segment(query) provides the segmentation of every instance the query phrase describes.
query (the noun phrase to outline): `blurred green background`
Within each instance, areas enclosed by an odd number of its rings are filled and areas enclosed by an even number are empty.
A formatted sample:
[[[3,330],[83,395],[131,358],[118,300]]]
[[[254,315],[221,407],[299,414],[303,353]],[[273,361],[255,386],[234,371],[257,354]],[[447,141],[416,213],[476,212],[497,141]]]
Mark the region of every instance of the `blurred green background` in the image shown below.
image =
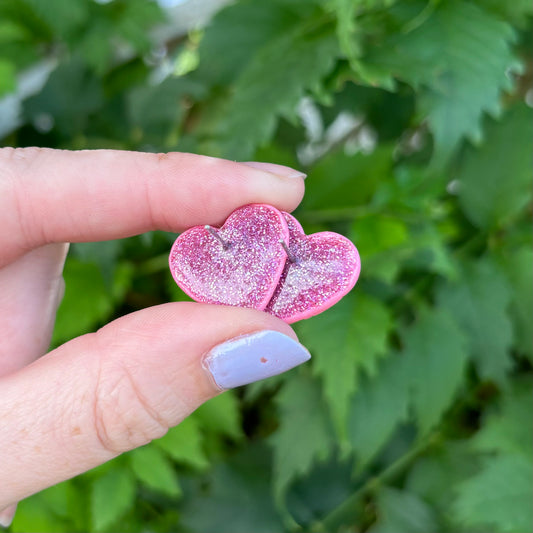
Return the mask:
[[[354,291],[328,312],[294,326],[314,356],[312,362],[287,374],[220,395],[162,438],[97,469],[21,502],[10,532],[108,532],[280,533],[285,531],[398,533],[531,533],[533,529],[532,302],[531,163],[533,76],[530,0],[303,0],[225,1],[73,0],[0,0],[0,143],[7,146],[36,145],[71,149],[110,148],[150,151],[188,151],[240,160],[272,161],[307,171],[307,196],[296,214],[308,233],[329,229],[348,235],[361,250],[362,275]],[[155,232],[123,240],[73,245],[65,269],[66,293],[58,315],[53,345],[94,329],[115,317],[151,305],[185,298],[169,275],[166,256],[176,235]]]

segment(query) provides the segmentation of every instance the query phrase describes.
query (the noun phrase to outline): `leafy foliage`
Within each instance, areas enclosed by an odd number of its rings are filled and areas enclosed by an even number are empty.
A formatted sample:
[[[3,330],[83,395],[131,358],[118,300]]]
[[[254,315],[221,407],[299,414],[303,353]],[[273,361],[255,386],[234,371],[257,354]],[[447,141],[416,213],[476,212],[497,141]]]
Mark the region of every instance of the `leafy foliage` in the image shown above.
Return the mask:
[[[261,160],[303,168],[309,175],[306,194],[297,214],[307,232],[331,230],[346,234],[358,245],[362,260],[361,279],[352,293],[325,313],[294,326],[314,357],[306,366],[247,388],[218,395],[157,441],[21,502],[11,532],[124,531],[261,532],[310,530],[411,533],[415,531],[521,533],[532,530],[531,383],[533,352],[533,259],[531,232],[531,14],[530,1],[464,0],[307,0],[237,1],[220,10],[203,29],[178,34],[171,13],[152,0],[76,0],[0,0],[0,117],[3,145],[36,145],[72,149],[109,148],[152,151],[179,150],[232,158]],[[66,293],[58,314],[53,346],[96,328],[114,317],[152,305],[186,299],[167,274],[167,254],[175,235],[155,232],[114,242],[73,244],[65,269]],[[36,69],[48,75],[28,89]]]

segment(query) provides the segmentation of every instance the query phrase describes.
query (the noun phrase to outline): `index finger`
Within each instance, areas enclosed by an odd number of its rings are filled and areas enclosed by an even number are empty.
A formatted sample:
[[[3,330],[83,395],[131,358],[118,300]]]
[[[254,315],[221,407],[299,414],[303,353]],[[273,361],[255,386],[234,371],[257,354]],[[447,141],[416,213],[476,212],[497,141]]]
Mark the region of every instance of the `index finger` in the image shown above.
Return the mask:
[[[249,203],[267,203],[287,211],[293,210],[302,199],[304,187],[301,173],[279,165],[247,164],[186,153],[157,154],[108,150],[68,151],[34,148],[2,148],[0,152],[0,244],[2,248],[1,264],[5,264],[32,248],[51,242],[81,242],[122,238],[154,229],[177,231],[199,224],[219,224],[236,208]]]

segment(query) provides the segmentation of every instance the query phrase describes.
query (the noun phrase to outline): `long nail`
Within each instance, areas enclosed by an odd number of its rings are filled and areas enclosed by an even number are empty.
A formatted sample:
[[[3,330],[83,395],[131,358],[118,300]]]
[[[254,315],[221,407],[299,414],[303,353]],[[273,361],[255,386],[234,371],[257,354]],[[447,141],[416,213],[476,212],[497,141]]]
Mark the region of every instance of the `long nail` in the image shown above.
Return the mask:
[[[212,349],[204,358],[204,367],[209,371],[219,389],[228,389],[247,384],[275,375],[282,373],[310,359],[310,355],[306,348],[291,338],[277,331],[267,330],[241,336],[225,342]]]
[[[17,508],[17,504],[14,504],[0,511],[0,527],[6,528],[10,526],[12,522]]]
[[[285,178],[306,178],[306,174],[300,171],[291,168],[286,166],[271,163],[257,162],[242,162],[242,164],[255,168],[269,172]]]

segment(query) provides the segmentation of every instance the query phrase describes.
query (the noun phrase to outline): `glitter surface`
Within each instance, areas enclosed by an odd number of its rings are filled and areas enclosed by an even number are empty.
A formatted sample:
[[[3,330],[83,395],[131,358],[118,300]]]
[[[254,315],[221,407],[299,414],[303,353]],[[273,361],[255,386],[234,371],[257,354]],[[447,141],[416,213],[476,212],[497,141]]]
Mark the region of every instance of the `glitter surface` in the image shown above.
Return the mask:
[[[296,262],[287,261],[279,283],[270,302],[265,310],[289,323],[310,317],[320,313],[336,303],[354,287],[360,272],[360,260],[358,252],[354,244],[342,235],[331,232],[321,232],[306,236],[301,226],[293,216],[283,212],[289,229],[289,250]]]
[[[263,310],[271,298],[283,271],[287,256],[280,243],[280,238],[289,241],[289,234],[286,221],[282,214],[275,208],[264,204],[252,204],[238,209],[231,214],[220,229],[212,228],[227,245],[226,247],[203,226],[196,226],[181,234],[176,240],[170,252],[169,264],[172,275],[182,290],[195,300],[201,302],[253,308]]]

